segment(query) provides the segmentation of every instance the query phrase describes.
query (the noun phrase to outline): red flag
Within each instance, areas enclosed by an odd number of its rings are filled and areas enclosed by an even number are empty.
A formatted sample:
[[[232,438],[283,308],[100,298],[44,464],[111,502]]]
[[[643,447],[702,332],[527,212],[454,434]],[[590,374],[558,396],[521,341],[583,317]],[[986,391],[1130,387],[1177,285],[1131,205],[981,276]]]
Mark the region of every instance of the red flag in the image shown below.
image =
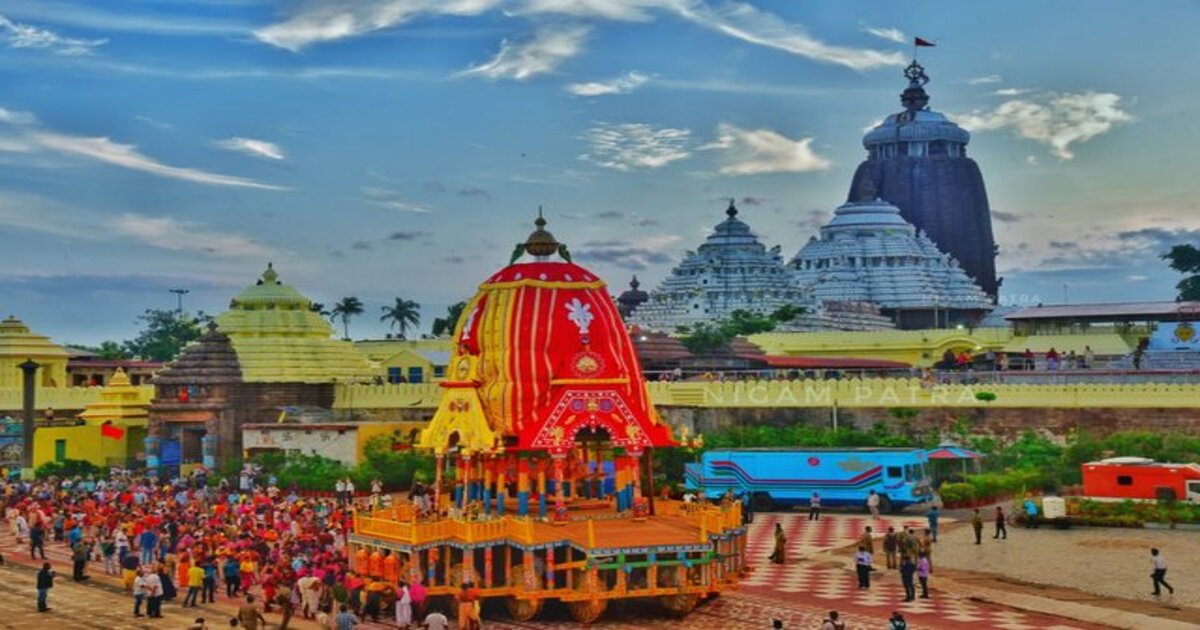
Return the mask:
[[[123,438],[125,433],[124,429],[111,424],[106,423],[106,424],[101,425],[101,436],[119,440]]]
[[[920,37],[915,37],[914,46],[919,47],[935,47],[936,44]]]

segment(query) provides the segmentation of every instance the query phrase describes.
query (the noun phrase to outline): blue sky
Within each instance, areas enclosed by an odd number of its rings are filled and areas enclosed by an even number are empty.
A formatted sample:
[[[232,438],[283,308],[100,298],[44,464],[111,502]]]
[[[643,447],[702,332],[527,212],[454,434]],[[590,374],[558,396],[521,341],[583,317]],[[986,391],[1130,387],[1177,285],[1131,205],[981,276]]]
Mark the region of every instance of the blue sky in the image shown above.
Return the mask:
[[[1200,22],[1200,6],[1190,2],[824,2],[681,0],[0,0],[0,249],[0,309],[65,342],[129,337],[141,309],[175,305],[168,288],[188,287],[187,308],[218,312],[272,260],[285,280],[320,302],[357,294],[369,309],[351,328],[356,337],[381,334],[378,309],[399,295],[424,305],[423,327],[503,263],[541,204],[557,237],[617,288],[634,272],[651,287],[723,217],[724,197],[737,197],[745,218],[766,241],[792,255],[845,197],[866,126],[896,110],[913,34],[939,42],[921,54],[930,76],[931,105],[974,131],[970,151],[983,170],[995,213],[1005,303],[1173,299],[1175,277],[1156,256],[1176,242],[1198,242],[1200,223],[1193,186],[1195,146],[1200,145],[1200,89],[1184,69],[1200,66],[1192,35]]]

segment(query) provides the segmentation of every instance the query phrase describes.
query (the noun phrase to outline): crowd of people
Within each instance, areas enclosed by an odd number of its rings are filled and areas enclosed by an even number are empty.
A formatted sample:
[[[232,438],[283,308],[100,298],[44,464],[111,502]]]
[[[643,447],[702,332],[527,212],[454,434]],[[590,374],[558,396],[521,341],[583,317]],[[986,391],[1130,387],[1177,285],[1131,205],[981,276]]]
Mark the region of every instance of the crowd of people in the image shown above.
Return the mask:
[[[73,561],[73,580],[90,580],[89,567],[120,580],[132,599],[132,615],[159,618],[165,601],[189,608],[224,600],[238,606],[237,620],[251,630],[264,626],[264,614],[281,614],[279,627],[285,628],[294,614],[317,620],[332,628],[351,628],[360,616],[380,617],[380,586],[355,571],[346,553],[347,540],[351,525],[350,493],[344,491],[335,499],[301,497],[295,490],[286,491],[248,469],[232,484],[225,481],[210,486],[202,474],[163,483],[128,474],[100,478],[48,479],[35,482],[10,481],[2,483],[3,511],[12,533],[34,559],[45,559],[47,545],[65,544]],[[412,608],[420,594],[402,583],[396,609],[411,620]],[[53,578],[39,578],[39,609],[49,609],[45,597]]]

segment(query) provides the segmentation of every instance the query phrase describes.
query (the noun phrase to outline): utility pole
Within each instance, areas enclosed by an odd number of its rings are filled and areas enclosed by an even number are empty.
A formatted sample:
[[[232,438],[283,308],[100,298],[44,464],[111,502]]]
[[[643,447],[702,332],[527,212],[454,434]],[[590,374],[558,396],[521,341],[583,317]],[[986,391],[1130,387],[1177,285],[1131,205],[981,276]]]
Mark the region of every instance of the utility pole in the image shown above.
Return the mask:
[[[172,289],[169,289],[169,291],[177,296],[177,315],[182,318],[183,311],[182,306],[183,296],[189,293],[190,290],[182,288],[176,288]]]
[[[40,364],[30,359],[28,359],[17,367],[23,371],[23,407],[22,456],[21,460],[22,472],[22,479],[33,479],[33,473],[36,390],[36,377]]]

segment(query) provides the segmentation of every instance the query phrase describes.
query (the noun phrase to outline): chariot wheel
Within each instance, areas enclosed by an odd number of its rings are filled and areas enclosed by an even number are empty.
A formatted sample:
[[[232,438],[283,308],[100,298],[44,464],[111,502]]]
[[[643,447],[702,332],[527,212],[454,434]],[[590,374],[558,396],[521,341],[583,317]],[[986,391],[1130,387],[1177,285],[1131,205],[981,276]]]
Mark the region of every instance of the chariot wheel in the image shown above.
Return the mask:
[[[504,601],[507,611],[512,619],[519,622],[529,621],[540,613],[544,605],[544,599],[521,599],[514,596],[508,596]],[[542,572],[533,567],[522,563],[512,567],[508,582],[509,586],[520,587],[524,590],[542,590],[544,584]]]
[[[457,618],[458,612],[459,604],[456,593],[466,581],[477,585],[480,584],[480,576],[474,567],[466,567],[467,577],[464,581],[464,567],[460,562],[451,566],[450,573],[448,576],[447,584],[455,590],[455,594],[449,595],[450,606],[450,610],[453,616]]]
[[[680,617],[685,616],[694,610],[700,602],[700,594],[696,593],[682,593],[680,594],[659,596],[659,603],[662,608],[669,613]]]
[[[593,623],[599,619],[607,608],[608,600],[600,599],[598,600],[587,600],[567,602],[568,612],[575,621],[582,624],[588,624]]]

